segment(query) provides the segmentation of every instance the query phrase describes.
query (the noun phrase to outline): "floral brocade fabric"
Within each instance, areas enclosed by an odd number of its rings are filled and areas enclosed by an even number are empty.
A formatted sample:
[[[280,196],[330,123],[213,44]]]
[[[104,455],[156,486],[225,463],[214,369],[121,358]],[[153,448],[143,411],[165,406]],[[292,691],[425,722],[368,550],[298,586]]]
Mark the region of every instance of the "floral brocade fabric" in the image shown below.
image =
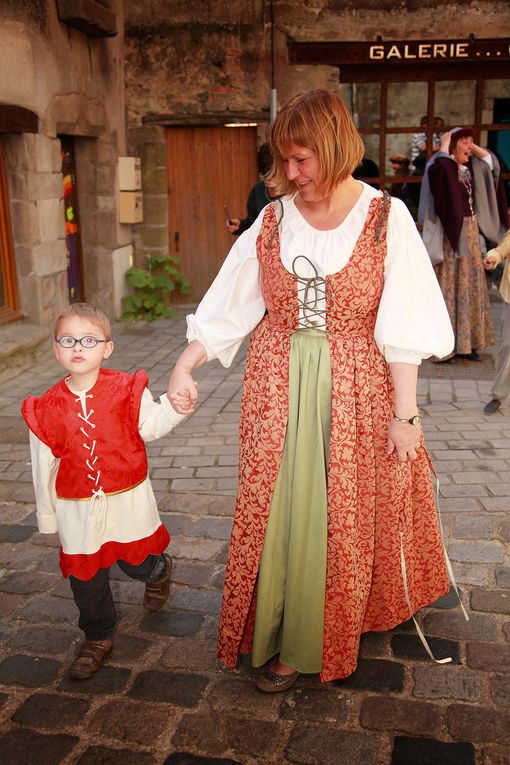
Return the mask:
[[[327,299],[326,330],[330,346],[332,385],[332,414],[328,484],[328,531],[322,681],[348,676],[355,670],[361,633],[372,630],[388,630],[409,618],[401,569],[401,538],[405,555],[410,599],[414,612],[445,594],[448,586],[443,550],[437,520],[428,457],[423,443],[414,463],[400,463],[394,454],[387,456],[387,423],[393,415],[393,394],[388,367],[374,340],[374,328],[383,287],[389,198],[381,197],[372,200],[365,225],[349,261],[341,271],[327,277]],[[240,481],[226,573],[218,641],[218,659],[233,669],[240,653],[251,651],[256,600],[257,580],[267,521],[284,446],[287,421],[290,335],[300,328],[296,277],[285,269],[281,261],[275,205],[268,205],[257,244],[263,294],[268,313],[253,332],[249,346],[243,390],[240,433]]]

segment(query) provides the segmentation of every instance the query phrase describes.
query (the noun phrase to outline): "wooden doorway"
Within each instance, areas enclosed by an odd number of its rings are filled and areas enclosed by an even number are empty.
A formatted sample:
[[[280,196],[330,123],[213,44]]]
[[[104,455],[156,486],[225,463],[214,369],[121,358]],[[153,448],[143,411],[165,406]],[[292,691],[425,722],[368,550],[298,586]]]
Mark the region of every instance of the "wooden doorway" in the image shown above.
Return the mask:
[[[11,226],[7,182],[2,141],[0,135],[0,323],[5,323],[22,317],[19,311],[19,305]]]
[[[68,289],[69,303],[81,302],[85,300],[83,272],[83,259],[81,239],[81,229],[79,209],[74,137],[65,135],[60,135],[62,163],[63,187],[67,257]]]
[[[180,258],[182,273],[190,279],[191,293],[181,298],[181,302],[196,302],[200,300],[212,282],[235,240],[226,227],[225,204],[232,217],[242,218],[246,216],[246,202],[250,189],[257,180],[256,152],[257,146],[255,127],[241,127],[231,128],[219,127],[173,127],[166,130],[168,177],[169,251]]]

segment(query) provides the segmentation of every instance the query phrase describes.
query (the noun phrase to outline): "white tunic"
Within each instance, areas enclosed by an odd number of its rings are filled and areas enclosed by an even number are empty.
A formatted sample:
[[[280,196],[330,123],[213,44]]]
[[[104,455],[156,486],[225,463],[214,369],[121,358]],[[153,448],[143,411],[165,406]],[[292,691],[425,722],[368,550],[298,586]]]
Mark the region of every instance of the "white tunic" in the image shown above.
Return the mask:
[[[454,347],[454,335],[441,291],[427,253],[411,216],[401,200],[392,198],[387,231],[387,255],[385,259],[384,286],[374,333],[376,343],[388,362],[420,364],[422,359],[434,355],[440,357],[448,355]],[[243,340],[262,319],[266,307],[261,293],[259,263],[257,258],[256,243],[263,217],[263,210],[252,226],[239,237],[226,258],[219,273],[194,314],[188,316],[187,340],[199,340],[207,351],[208,359],[216,358],[226,367],[230,366]],[[303,255],[313,262],[319,276],[325,277],[342,269],[349,260],[364,226],[371,200],[382,193],[363,183],[362,193],[348,215],[337,228],[324,231],[312,227],[301,214],[290,197],[282,198],[283,216],[279,231],[281,260],[285,268],[292,273],[295,258]],[[300,277],[314,276],[312,267],[301,257],[297,263]]]

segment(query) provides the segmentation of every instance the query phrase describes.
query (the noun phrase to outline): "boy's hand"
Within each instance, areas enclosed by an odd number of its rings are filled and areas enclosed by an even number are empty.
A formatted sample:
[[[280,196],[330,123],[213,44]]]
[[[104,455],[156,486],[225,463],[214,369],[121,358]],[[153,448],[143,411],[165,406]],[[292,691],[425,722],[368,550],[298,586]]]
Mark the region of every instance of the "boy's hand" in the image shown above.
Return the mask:
[[[167,391],[167,396],[171,404],[175,411],[181,414],[191,414],[195,409],[198,396],[198,388],[197,384],[193,379],[191,373],[187,371],[179,369],[176,367],[171,375]]]
[[[207,352],[203,344],[197,340],[192,340],[187,347],[181,354],[171,374],[166,394],[173,408],[180,414],[189,414],[194,411],[198,396],[197,384],[192,377],[193,370],[198,366],[207,361]]]
[[[187,413],[193,413],[195,406],[195,402],[192,402],[189,392],[190,391],[185,390],[179,391],[169,397],[170,402],[175,411],[182,414]]]

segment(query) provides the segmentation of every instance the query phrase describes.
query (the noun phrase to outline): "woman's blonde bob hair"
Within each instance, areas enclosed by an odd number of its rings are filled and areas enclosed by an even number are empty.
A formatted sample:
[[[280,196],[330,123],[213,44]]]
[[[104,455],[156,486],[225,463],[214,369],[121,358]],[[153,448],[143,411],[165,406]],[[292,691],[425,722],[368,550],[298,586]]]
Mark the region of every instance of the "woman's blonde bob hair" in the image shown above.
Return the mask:
[[[321,89],[300,94],[289,101],[278,114],[271,128],[269,141],[273,160],[272,167],[265,180],[274,195],[296,195],[296,184],[287,178],[284,161],[291,145],[303,146],[314,151],[317,157],[321,181],[321,189],[327,196],[342,181],[348,177],[360,163],[364,154],[364,145],[354,125],[351,115],[341,98],[334,93]]]

